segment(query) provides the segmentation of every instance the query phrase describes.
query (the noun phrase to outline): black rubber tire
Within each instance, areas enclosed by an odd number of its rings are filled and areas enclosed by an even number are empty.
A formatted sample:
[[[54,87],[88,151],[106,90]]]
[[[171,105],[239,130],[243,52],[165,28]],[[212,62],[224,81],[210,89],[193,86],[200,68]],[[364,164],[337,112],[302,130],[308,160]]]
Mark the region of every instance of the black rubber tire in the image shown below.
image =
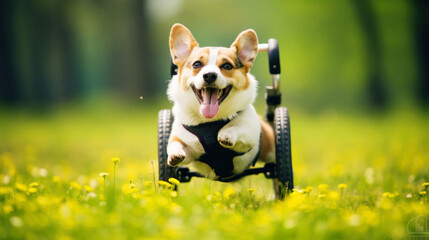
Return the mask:
[[[275,144],[276,152],[276,168],[277,178],[279,183],[279,187],[280,199],[283,199],[287,193],[288,193],[292,190],[294,186],[293,179],[293,174],[291,154],[290,122],[288,111],[286,107],[278,107],[275,109],[274,118]]]
[[[167,151],[167,147],[173,121],[173,116],[170,109],[160,110],[158,116],[158,152],[159,180],[166,181],[170,178],[175,177],[175,173],[176,167],[172,167],[167,164],[167,160],[168,156]]]

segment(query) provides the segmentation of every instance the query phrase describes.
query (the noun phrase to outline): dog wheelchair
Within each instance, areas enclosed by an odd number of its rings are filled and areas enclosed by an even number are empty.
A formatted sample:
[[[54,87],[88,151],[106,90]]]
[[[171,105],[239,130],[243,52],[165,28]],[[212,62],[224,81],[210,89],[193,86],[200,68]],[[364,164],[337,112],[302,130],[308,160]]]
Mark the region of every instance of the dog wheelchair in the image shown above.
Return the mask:
[[[290,121],[288,111],[286,107],[281,107],[280,76],[280,64],[278,42],[274,39],[269,39],[268,43],[258,44],[258,52],[268,52],[269,70],[272,77],[272,86],[267,86],[265,96],[266,102],[265,119],[272,127],[274,131],[275,141],[275,163],[267,163],[262,167],[250,167],[242,173],[226,179],[221,178],[214,181],[229,182],[235,181],[243,177],[263,173],[267,179],[273,179],[273,184],[275,195],[277,199],[283,199],[293,188],[293,174],[291,154]],[[190,182],[193,177],[205,177],[201,174],[191,170],[187,167],[182,166],[172,167],[167,164],[168,158],[167,151],[167,147],[174,117],[169,109],[159,110],[158,121],[158,153],[159,175],[159,180],[168,181],[169,178],[174,178],[180,181],[181,183]],[[177,67],[171,62],[171,75],[177,75]]]

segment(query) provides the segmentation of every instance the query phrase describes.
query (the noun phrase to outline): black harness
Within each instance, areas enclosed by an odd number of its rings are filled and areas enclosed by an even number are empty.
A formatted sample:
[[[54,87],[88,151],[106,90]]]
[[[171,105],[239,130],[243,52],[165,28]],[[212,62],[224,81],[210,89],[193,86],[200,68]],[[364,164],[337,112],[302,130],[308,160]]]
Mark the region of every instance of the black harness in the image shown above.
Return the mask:
[[[183,125],[184,128],[193,134],[198,138],[204,149],[205,153],[197,160],[201,162],[205,163],[211,167],[220,178],[228,178],[234,176],[233,169],[234,169],[233,162],[234,157],[243,155],[248,152],[240,153],[236,152],[228,148],[225,148],[220,145],[217,139],[218,133],[220,129],[230,122],[230,120],[218,120],[220,121],[209,122],[194,126]],[[259,150],[258,153],[253,161],[253,166],[259,158]]]

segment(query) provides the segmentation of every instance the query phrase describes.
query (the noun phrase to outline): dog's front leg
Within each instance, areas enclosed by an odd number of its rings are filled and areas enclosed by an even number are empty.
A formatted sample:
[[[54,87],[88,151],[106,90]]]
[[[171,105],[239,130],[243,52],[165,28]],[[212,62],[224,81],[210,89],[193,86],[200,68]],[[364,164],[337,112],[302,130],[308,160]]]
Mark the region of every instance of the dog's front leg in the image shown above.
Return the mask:
[[[232,126],[230,127],[226,127],[220,130],[218,134],[218,140],[221,146],[232,149],[233,150],[240,153],[246,153],[255,146],[248,133],[244,128],[237,126]]]
[[[222,147],[229,148],[240,153],[246,153],[259,144],[260,132],[260,126],[257,114],[252,106],[249,106],[239,114],[219,131],[218,136],[218,141]]]
[[[167,148],[168,160],[168,165],[173,166],[175,166],[179,164],[184,161],[186,157],[186,153],[184,149],[185,145],[181,139],[176,136],[172,136],[169,141]]]

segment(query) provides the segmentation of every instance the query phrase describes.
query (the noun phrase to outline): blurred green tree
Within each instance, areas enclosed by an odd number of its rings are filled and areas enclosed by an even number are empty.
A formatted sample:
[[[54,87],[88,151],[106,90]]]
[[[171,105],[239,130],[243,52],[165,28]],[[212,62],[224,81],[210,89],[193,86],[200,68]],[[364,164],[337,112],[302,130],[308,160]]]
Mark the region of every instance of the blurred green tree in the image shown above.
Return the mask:
[[[153,55],[151,49],[151,39],[149,35],[149,20],[146,13],[146,5],[144,0],[136,0],[116,1],[112,0],[102,1],[67,0],[61,1],[39,1],[17,0],[15,1],[1,1],[0,39],[0,101],[4,103],[20,103],[32,105],[48,106],[60,102],[72,100],[110,90],[127,97],[136,99],[142,95],[153,95],[159,84],[152,79],[156,77],[153,70]]]
[[[8,23],[12,20],[12,15],[11,11],[9,11],[13,2],[9,1],[1,1],[0,4],[0,69],[0,101],[8,103],[16,103],[20,97],[19,95],[17,83],[14,79],[16,78],[13,68],[13,64],[14,60],[12,50],[12,39],[9,37],[11,33],[11,25]]]
[[[358,21],[362,29],[365,42],[365,48],[367,55],[365,62],[368,73],[367,76],[367,94],[370,106],[380,110],[387,106],[388,102],[385,85],[383,86],[382,58],[381,47],[381,43],[378,35],[377,24],[374,11],[371,5],[371,1],[365,0],[352,0]]]
[[[418,77],[416,88],[416,95],[418,100],[421,105],[425,107],[429,107],[429,45],[429,1],[423,0],[411,0],[414,12],[414,29],[415,47],[417,59]]]

